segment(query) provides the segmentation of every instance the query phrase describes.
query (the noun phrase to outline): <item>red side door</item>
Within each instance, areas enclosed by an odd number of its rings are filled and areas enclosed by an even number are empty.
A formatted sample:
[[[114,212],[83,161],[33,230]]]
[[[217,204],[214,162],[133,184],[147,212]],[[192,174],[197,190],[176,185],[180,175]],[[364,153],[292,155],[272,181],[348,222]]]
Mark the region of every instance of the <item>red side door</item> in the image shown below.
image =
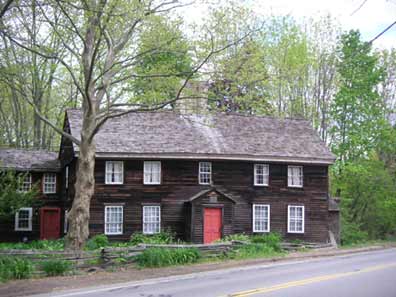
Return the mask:
[[[204,208],[204,243],[210,243],[216,240],[221,239],[222,219],[222,210],[219,208]]]
[[[56,239],[60,237],[60,208],[45,207],[40,209],[40,239]]]

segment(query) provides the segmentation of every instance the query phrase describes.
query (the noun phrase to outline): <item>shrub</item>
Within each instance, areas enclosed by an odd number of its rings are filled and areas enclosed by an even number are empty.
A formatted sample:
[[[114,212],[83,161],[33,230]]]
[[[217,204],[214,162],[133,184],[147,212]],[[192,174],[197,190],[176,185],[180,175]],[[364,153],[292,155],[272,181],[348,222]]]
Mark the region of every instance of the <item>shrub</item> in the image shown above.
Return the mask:
[[[350,223],[346,221],[343,221],[341,233],[341,244],[344,245],[351,245],[361,243],[367,241],[369,236],[367,232],[361,231],[357,224]]]
[[[137,262],[140,267],[159,267],[184,264],[197,262],[200,259],[201,255],[199,250],[195,248],[180,248],[176,249],[162,248],[148,248],[141,254],[137,256]]]
[[[63,275],[72,270],[72,265],[70,262],[61,260],[50,260],[42,263],[42,268],[46,275],[49,276],[56,276]]]
[[[233,259],[257,258],[262,257],[268,257],[276,255],[280,254],[278,253],[280,252],[276,250],[272,247],[266,244],[256,243],[251,243],[253,244],[244,245],[235,249],[228,254],[227,257]]]
[[[153,244],[167,244],[171,243],[175,241],[175,234],[170,231],[164,231],[159,233],[153,234],[148,234],[136,233],[132,234],[131,238],[130,239],[130,243],[133,245],[142,244],[140,243]]]
[[[0,257],[0,280],[5,281],[11,279],[25,279],[31,277],[32,273],[33,273],[34,269],[33,263],[29,260],[19,257]]]
[[[256,235],[252,237],[251,241],[254,243],[264,244],[270,247],[275,251],[281,251],[281,237],[282,239],[281,234],[273,232],[275,233],[271,233],[263,235]]]
[[[26,249],[45,250],[53,251],[56,250],[63,250],[64,248],[64,241],[63,239],[59,239],[57,240],[37,240],[26,243],[21,242],[15,243],[0,243],[0,249]]]
[[[225,237],[220,240],[217,241],[219,242],[226,242],[237,241],[250,242],[250,236],[243,233],[237,233],[239,234],[234,234],[225,236]]]
[[[85,248],[88,250],[94,250],[99,249],[105,247],[109,245],[108,237],[106,235],[102,234],[98,235],[96,235],[87,241]]]

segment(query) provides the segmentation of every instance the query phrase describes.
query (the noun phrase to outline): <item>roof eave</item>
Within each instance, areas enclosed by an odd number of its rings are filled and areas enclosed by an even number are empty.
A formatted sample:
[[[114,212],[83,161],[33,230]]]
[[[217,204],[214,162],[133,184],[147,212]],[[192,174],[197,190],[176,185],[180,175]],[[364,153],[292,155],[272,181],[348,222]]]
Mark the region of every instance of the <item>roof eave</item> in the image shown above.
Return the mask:
[[[264,162],[294,163],[303,164],[330,165],[335,162],[335,158],[318,158],[304,157],[274,156],[266,156],[244,155],[211,154],[203,154],[181,153],[130,153],[108,152],[96,152],[96,158],[101,159],[162,159],[167,160],[171,159],[198,160],[218,160],[241,161]],[[80,151],[76,151],[74,156],[78,157]]]

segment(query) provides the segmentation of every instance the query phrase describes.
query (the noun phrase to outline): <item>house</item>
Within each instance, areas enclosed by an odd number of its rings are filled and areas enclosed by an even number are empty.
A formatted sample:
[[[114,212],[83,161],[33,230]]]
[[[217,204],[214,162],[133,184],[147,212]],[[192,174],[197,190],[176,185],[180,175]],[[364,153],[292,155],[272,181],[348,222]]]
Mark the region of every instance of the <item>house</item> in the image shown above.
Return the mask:
[[[0,241],[18,241],[35,239],[40,238],[58,238],[62,233],[60,221],[61,213],[61,209],[65,208],[63,200],[60,195],[63,184],[61,177],[61,168],[57,153],[38,150],[5,149],[1,147],[0,152],[0,170],[13,170],[19,173],[24,173],[24,179],[20,191],[27,191],[35,187],[38,194],[38,205],[41,206],[36,208],[30,207],[22,208],[15,216],[9,220],[4,220],[0,221]]]
[[[261,234],[273,231],[280,232],[285,238],[319,242],[329,242],[329,231],[334,231],[334,217],[338,217],[338,211],[334,208],[328,192],[328,168],[336,159],[306,120],[218,113],[202,115],[179,113],[171,111],[156,112],[133,113],[108,120],[96,137],[95,193],[91,203],[90,234],[94,235],[103,233],[115,240],[126,240],[135,232],[151,234],[170,228],[182,239],[197,243],[207,243],[233,233]],[[60,230],[64,226],[62,219],[64,213],[71,205],[74,193],[75,172],[80,148],[63,137],[58,158],[61,170],[58,174],[63,185],[59,187],[60,213],[58,220]],[[65,117],[64,130],[79,139],[82,119],[80,110],[68,109]]]

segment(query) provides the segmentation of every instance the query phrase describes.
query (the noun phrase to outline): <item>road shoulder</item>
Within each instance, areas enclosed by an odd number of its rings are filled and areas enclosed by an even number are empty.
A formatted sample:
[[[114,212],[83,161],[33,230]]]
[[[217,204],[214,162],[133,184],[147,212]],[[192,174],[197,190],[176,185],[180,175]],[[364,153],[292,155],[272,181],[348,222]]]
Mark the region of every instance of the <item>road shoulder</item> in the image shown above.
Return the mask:
[[[166,281],[167,278],[181,277],[181,275],[187,276],[193,274],[224,269],[240,268],[255,265],[307,260],[311,259],[338,256],[381,250],[395,247],[395,244],[385,244],[358,248],[317,250],[305,252],[297,252],[291,253],[283,257],[279,257],[262,259],[234,260],[218,262],[202,263],[192,265],[173,267],[149,269],[139,269],[130,267],[113,272],[103,271],[79,275],[64,277],[56,277],[36,279],[13,281],[0,285],[0,296],[7,297],[23,296],[63,291],[94,287],[98,287],[98,284],[103,285],[121,285],[125,283],[148,281],[160,278]]]

